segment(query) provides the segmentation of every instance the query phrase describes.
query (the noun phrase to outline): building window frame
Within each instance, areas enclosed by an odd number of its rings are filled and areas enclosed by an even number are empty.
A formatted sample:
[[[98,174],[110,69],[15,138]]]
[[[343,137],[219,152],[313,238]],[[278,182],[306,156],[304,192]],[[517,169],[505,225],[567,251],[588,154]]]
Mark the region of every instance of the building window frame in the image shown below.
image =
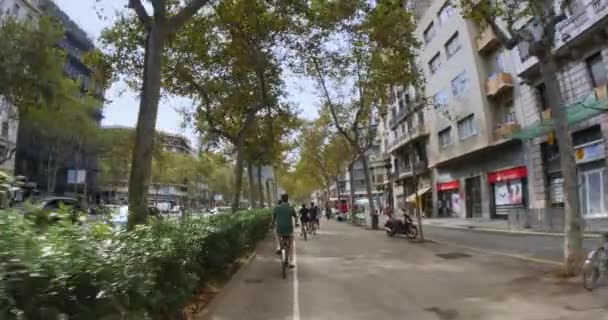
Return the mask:
[[[588,73],[591,79],[593,86],[596,87],[604,85],[608,83],[608,70],[605,62],[600,51],[597,53],[592,55],[585,60],[586,65]],[[604,69],[599,71],[598,68]]]
[[[434,74],[440,69],[441,65],[441,56],[440,52],[438,52],[429,60],[428,64],[429,70],[431,75]]]
[[[579,191],[581,199],[581,210],[583,218],[603,218],[608,217],[608,212],[606,202],[607,201],[605,193],[606,190],[607,168],[595,168],[597,169],[583,170],[579,171],[579,184],[580,186]],[[589,206],[592,196],[599,196],[599,212],[589,213]],[[589,185],[590,177],[594,175],[599,175],[599,185],[593,186]],[[588,190],[597,190],[599,187],[599,191],[594,195]]]
[[[431,21],[428,26],[427,26],[423,32],[423,37],[426,44],[430,43],[432,41],[436,34],[436,30],[435,25],[433,21]]]
[[[458,136],[460,140],[464,140],[476,135],[477,133],[474,114],[472,114],[462,119],[457,122],[457,126]]]
[[[453,140],[451,136],[451,126],[449,126],[445,128],[438,132],[438,137],[439,147],[441,148],[445,148],[453,144]]]
[[[461,96],[468,91],[470,87],[469,82],[468,76],[467,75],[466,70],[460,73],[454,78],[451,81],[451,85],[452,93],[454,97],[459,97]]]
[[[459,36],[459,32],[457,31],[451,36],[445,44],[444,46],[446,53],[447,59],[448,59],[455,55],[461,48],[462,47]]]
[[[440,25],[443,25],[450,20],[450,18],[456,15],[456,10],[452,4],[450,0],[447,0],[443,5],[438,12],[437,16]]]

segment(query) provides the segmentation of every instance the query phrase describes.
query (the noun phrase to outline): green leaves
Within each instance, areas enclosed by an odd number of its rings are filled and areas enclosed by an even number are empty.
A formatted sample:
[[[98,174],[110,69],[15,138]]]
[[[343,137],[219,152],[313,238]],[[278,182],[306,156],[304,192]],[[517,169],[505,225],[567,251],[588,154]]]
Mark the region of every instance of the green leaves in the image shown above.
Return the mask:
[[[70,93],[63,90],[65,78],[63,69],[65,58],[65,53],[59,49],[56,45],[63,36],[63,29],[46,17],[36,21],[20,22],[10,15],[0,17],[0,40],[3,44],[0,48],[0,94],[19,108],[20,112],[33,108],[43,108],[57,105],[68,97]]]
[[[228,265],[252,249],[266,234],[271,215],[269,210],[260,210],[182,221],[158,221],[148,226],[142,226],[130,233],[109,231],[104,224],[93,224],[86,227],[65,223],[51,225],[42,235],[32,222],[13,212],[1,212],[0,217],[0,318],[9,320],[26,319],[58,319],[61,315],[70,319],[145,319],[172,319],[187,304],[193,299],[195,290],[209,281],[226,275]]]

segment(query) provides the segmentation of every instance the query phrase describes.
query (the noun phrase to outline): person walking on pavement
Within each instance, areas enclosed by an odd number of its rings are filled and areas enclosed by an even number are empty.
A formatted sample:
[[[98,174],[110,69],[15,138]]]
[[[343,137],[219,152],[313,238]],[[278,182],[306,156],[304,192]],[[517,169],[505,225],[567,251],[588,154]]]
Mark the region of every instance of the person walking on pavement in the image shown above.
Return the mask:
[[[293,235],[294,231],[294,226],[297,227],[297,215],[295,210],[288,202],[288,194],[282,194],[280,203],[273,209],[273,216],[272,225],[276,225],[276,230],[275,228],[276,236],[278,241],[277,254],[280,254],[280,237],[288,237],[290,245],[289,256],[289,264],[290,268],[294,268],[293,260],[294,254],[294,239]]]
[[[330,220],[331,216],[331,210],[329,204],[326,203],[325,209],[325,213],[327,220]]]
[[[311,222],[315,224],[318,231],[319,229],[320,231],[319,211],[319,207],[315,206],[314,202],[311,202],[310,205],[310,218]]]

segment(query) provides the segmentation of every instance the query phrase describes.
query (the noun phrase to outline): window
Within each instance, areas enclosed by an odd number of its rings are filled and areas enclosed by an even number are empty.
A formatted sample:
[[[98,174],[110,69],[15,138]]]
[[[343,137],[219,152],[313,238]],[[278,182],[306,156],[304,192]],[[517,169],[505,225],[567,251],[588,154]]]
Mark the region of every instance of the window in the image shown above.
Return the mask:
[[[602,54],[598,53],[587,59],[587,64],[593,83],[595,87],[603,85],[607,83],[608,81],[606,73],[607,71],[601,55]]]
[[[435,27],[433,23],[431,22],[427,28],[425,30],[423,34],[425,42],[425,43],[429,43],[433,38],[435,35]]]
[[[446,42],[445,47],[446,53],[448,58],[452,56],[459,50],[461,46],[458,35],[458,31]]]
[[[408,134],[409,133],[411,134],[414,129],[413,121],[412,117],[409,117],[407,121],[408,130]]]
[[[541,110],[545,110],[549,108],[548,102],[547,91],[544,82],[536,87],[537,98],[540,104]]]
[[[424,115],[423,111],[419,111],[417,115],[418,116],[418,120],[419,126],[424,126]]]
[[[466,73],[467,72],[462,72],[462,73],[452,80],[451,85],[453,94],[455,97],[459,96],[463,93],[468,90],[469,85],[468,80]]]
[[[438,135],[439,143],[440,147],[445,147],[451,144],[452,143],[451,134],[451,127],[449,127],[439,132]]]
[[[457,125],[458,125],[458,131],[459,137],[462,141],[463,140],[475,134],[476,134],[474,123],[474,115],[471,115],[459,121]]]
[[[434,102],[437,108],[442,108],[446,106],[447,106],[449,99],[449,94],[447,90],[448,89],[443,89],[441,90],[435,94],[434,98]]]
[[[1,134],[3,138],[8,138],[9,136],[9,122],[7,121],[3,121],[2,124],[1,130]]]
[[[440,53],[437,53],[429,62],[429,67],[431,74],[434,74],[439,68],[441,64],[440,57]]]
[[[507,102],[506,102],[503,107],[503,119],[502,123],[504,124],[511,123],[515,123],[516,121],[514,105],[512,100]]]
[[[447,22],[450,17],[456,14],[456,11],[449,1],[439,10],[438,17],[441,25],[445,24],[445,22]]]
[[[606,208],[606,197],[604,194],[606,178],[606,169],[600,168],[581,172],[579,177],[580,183],[580,189],[579,189],[582,205],[581,209],[585,217],[601,217],[607,215]]]
[[[394,119],[396,118],[396,108],[392,108],[391,111],[391,118]]]

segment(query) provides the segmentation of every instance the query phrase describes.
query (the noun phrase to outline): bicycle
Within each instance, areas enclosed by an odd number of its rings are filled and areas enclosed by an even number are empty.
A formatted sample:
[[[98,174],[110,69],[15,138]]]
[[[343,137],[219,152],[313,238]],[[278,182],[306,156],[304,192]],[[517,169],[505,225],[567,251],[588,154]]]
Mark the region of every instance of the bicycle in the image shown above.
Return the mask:
[[[289,236],[284,236],[282,235],[280,239],[281,262],[282,274],[282,278],[285,279],[286,277],[287,270],[289,267],[289,255],[291,248],[291,237]]]
[[[583,284],[584,288],[591,291],[596,287],[599,282],[604,276],[608,268],[608,253],[605,248],[602,246],[595,250],[591,251],[588,256],[583,266],[582,272],[582,276]]]
[[[310,231],[311,236],[316,236],[316,222],[314,221],[310,221],[308,226],[308,228]]]
[[[306,242],[307,240],[307,235],[309,232],[308,222],[302,222],[301,229],[301,237],[303,237]]]

